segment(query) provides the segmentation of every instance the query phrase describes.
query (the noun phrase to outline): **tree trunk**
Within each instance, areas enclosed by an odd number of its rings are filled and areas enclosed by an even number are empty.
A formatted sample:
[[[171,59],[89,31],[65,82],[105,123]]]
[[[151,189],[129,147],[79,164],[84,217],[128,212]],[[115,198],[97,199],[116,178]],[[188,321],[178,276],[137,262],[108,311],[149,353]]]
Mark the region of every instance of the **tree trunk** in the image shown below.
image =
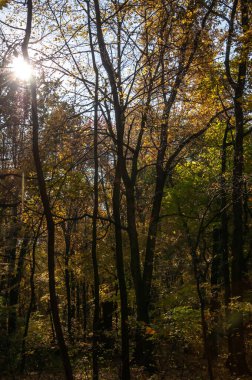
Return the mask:
[[[65,241],[65,285],[66,289],[67,307],[67,329],[69,338],[72,339],[72,309],[71,294],[70,271],[69,266],[70,252],[71,246],[70,235],[69,226],[67,225],[68,226],[63,226],[63,230]]]
[[[72,367],[69,359],[68,352],[63,333],[60,320],[56,291],[55,276],[55,228],[48,195],[43,171],[39,151],[39,125],[37,99],[37,92],[35,78],[33,77],[30,82],[32,117],[33,137],[33,154],[36,170],[40,195],[44,210],[47,226],[48,237],[47,250],[49,282],[50,303],[54,327],[64,366],[66,379],[73,380]],[[27,0],[27,21],[25,35],[22,45],[23,58],[30,63],[28,50],[28,46],[31,34],[32,24],[32,9],[33,5],[32,0]]]
[[[100,11],[99,0],[94,0],[96,20],[97,37],[103,65],[108,75],[112,92],[115,113],[117,136],[117,157],[116,170],[113,191],[113,213],[115,224],[116,256],[116,261],[117,275],[119,283],[121,307],[121,325],[122,347],[122,372],[121,377],[123,380],[130,379],[129,354],[128,318],[127,291],[124,270],[121,224],[120,211],[120,191],[122,171],[125,169],[124,164],[123,144],[124,128],[124,114],[121,105],[117,85],[117,80],[113,66],[107,51],[103,35]]]
[[[95,75],[94,109],[94,117],[93,146],[94,168],[94,178],[93,189],[94,193],[92,235],[92,259],[93,267],[94,289],[94,304],[93,327],[93,348],[92,352],[93,370],[93,380],[99,380],[99,374],[98,350],[99,340],[100,318],[100,284],[98,263],[97,254],[97,223],[99,200],[99,190],[98,186],[99,176],[98,144],[98,107],[99,75],[95,57],[94,50],[91,27],[91,17],[90,13],[89,2],[87,2],[89,39],[91,48],[92,62]]]
[[[234,91],[234,98],[233,96],[235,119],[235,132],[233,162],[232,195],[233,221],[233,232],[231,250],[232,254],[231,271],[231,295],[237,303],[243,301],[243,281],[245,274],[243,238],[244,229],[243,222],[243,193],[244,189],[243,174],[243,163],[244,159],[243,154],[244,118],[243,105],[243,99],[245,87],[247,71],[247,62],[249,49],[248,42],[244,41],[241,46],[240,58],[238,66],[238,73],[236,82],[232,79],[232,75],[229,65],[229,59],[230,49],[233,33],[234,18],[237,11],[237,1],[234,1],[232,11],[233,18],[230,23],[229,36],[229,46],[227,43],[226,62],[226,66],[227,76]],[[246,360],[246,355],[244,333],[242,312],[232,310],[231,317],[232,322],[229,331],[230,336],[229,353],[229,361],[231,372],[241,375],[248,373],[248,368]],[[240,0],[241,23],[243,34],[247,32],[249,25],[249,12],[247,0]]]
[[[241,302],[243,299],[243,278],[245,274],[243,244],[243,111],[239,100],[242,95],[241,91],[237,89],[235,97],[236,136],[235,137],[234,157],[233,176],[233,192],[232,196],[233,212],[233,227],[232,250],[231,281],[231,292],[232,296],[236,301]],[[231,311],[233,322],[229,330],[229,334],[231,339],[229,348],[230,352],[230,367],[232,372],[240,375],[248,372],[244,337],[242,312],[236,311]]]
[[[218,332],[219,312],[220,304],[219,297],[221,278],[221,264],[222,260],[221,253],[222,255],[221,244],[221,233],[222,233],[220,228],[215,228],[213,231],[213,254],[211,266],[211,298],[210,302],[211,324],[211,330],[208,335],[209,348],[209,352],[212,359],[216,359],[218,355]]]
[[[120,213],[120,195],[121,177],[120,172],[121,172],[119,163],[117,162],[116,166],[115,177],[113,192],[113,214],[115,223],[116,257],[116,264],[117,274],[119,285],[120,294],[121,312],[121,347],[122,345],[121,353],[122,363],[121,380],[130,380],[129,350],[129,342],[128,319],[128,309],[127,292],[124,269],[123,251],[122,240],[121,222]]]
[[[14,291],[15,283],[15,270],[17,243],[18,236],[17,215],[17,208],[16,206],[12,208],[11,222],[9,232],[6,241],[7,246],[5,252],[8,264],[8,277],[7,282],[8,290],[7,288],[8,300],[8,320],[7,329],[9,335],[15,333],[17,325],[16,304],[15,289]]]
[[[20,368],[20,373],[24,373],[26,361],[26,341],[28,334],[30,319],[32,313],[35,309],[36,304],[35,291],[35,286],[34,279],[36,264],[36,257],[35,255],[37,242],[39,235],[40,230],[42,223],[43,218],[42,218],[39,224],[36,236],[35,235],[34,240],[32,248],[31,258],[32,258],[30,266],[30,301],[26,317],[25,326],[22,341],[21,353]]]
[[[86,337],[87,329],[88,310],[87,295],[87,285],[85,281],[85,279],[82,285],[82,301],[83,319],[83,327],[84,337]]]
[[[230,277],[229,260],[228,237],[228,225],[227,202],[227,190],[225,174],[226,176],[226,169],[227,153],[226,151],[227,137],[229,126],[229,122],[226,128],[223,139],[222,147],[221,160],[221,180],[220,184],[221,188],[221,241],[222,263],[222,270],[224,285],[224,297],[226,309],[230,301],[231,292],[230,285]]]
[[[11,286],[9,294],[9,306],[10,304],[9,317],[8,324],[9,332],[11,331],[13,334],[16,330],[17,326],[17,313],[19,297],[20,285],[22,279],[24,259],[27,253],[28,249],[29,240],[28,235],[26,230],[25,235],[25,237],[24,235],[19,255],[18,262],[15,276],[14,273],[11,282]]]

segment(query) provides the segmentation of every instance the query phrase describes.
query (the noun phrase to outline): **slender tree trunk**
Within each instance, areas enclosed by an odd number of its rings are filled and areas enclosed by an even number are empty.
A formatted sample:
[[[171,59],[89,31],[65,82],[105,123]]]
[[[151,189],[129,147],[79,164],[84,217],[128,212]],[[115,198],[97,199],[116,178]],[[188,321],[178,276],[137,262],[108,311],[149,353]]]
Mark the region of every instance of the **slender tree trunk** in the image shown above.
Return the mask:
[[[82,301],[83,319],[83,328],[84,336],[86,339],[87,327],[88,309],[87,296],[87,285],[85,281],[85,279],[82,285]]]
[[[184,227],[192,259],[193,270],[196,283],[197,292],[200,305],[201,316],[202,338],[204,346],[204,351],[207,362],[209,380],[214,380],[214,376],[213,372],[211,352],[209,343],[208,338],[208,326],[205,315],[205,296],[202,289],[202,282],[205,282],[206,274],[201,271],[199,267],[199,260],[196,253],[199,246],[201,235],[201,227],[200,225],[195,244],[192,238],[190,232],[189,227],[181,211],[180,206],[178,202],[178,209],[181,219],[182,223]]]
[[[94,120],[93,143],[94,165],[94,181],[93,188],[94,193],[93,214],[92,237],[92,260],[93,266],[94,288],[94,304],[93,327],[93,348],[92,352],[93,370],[93,380],[99,380],[99,371],[98,352],[99,340],[100,318],[100,284],[98,264],[97,255],[97,221],[99,201],[99,190],[98,186],[99,176],[98,143],[98,102],[99,80],[99,74],[96,62],[93,43],[91,25],[91,17],[90,13],[89,2],[87,2],[88,10],[88,20],[89,38],[91,50],[93,67],[95,74],[95,82],[94,105]]]
[[[73,379],[72,369],[68,354],[67,346],[66,346],[61,324],[59,314],[58,304],[56,292],[55,275],[55,227],[53,219],[43,171],[39,151],[39,125],[37,99],[37,92],[35,78],[33,77],[30,82],[32,114],[33,136],[33,155],[37,174],[39,191],[43,205],[45,217],[47,223],[48,241],[47,245],[48,261],[49,287],[51,311],[56,335],[62,358],[62,361],[64,366],[66,379],[71,380]],[[24,58],[27,62],[30,62],[28,50],[28,46],[31,34],[32,24],[32,9],[33,5],[32,0],[27,0],[27,21],[25,35],[22,46],[22,50]]]
[[[119,283],[121,307],[121,324],[122,346],[122,371],[121,376],[123,380],[130,379],[129,354],[128,318],[128,314],[127,293],[124,268],[122,241],[121,221],[120,212],[120,205],[121,201],[120,197],[121,191],[120,189],[122,172],[125,170],[123,148],[124,124],[124,113],[121,106],[120,97],[118,92],[116,75],[111,61],[108,54],[103,36],[100,11],[99,0],[94,0],[96,20],[96,26],[98,42],[103,65],[108,75],[112,92],[115,113],[117,136],[117,157],[116,170],[113,191],[113,213],[115,224],[116,256],[116,261],[117,275]]]
[[[80,318],[80,285],[78,281],[76,283],[76,318],[79,322]]]
[[[8,299],[7,297],[8,303],[8,318],[7,329],[9,335],[15,333],[17,325],[16,303],[15,290],[14,292],[15,280],[15,269],[17,249],[18,228],[17,223],[17,208],[16,206],[12,208],[12,212],[9,232],[7,238],[7,246],[5,252],[7,258],[8,264],[8,275],[7,282],[8,290],[7,288]]]
[[[210,302],[211,324],[211,330],[208,335],[209,348],[209,352],[212,359],[216,359],[218,355],[218,328],[220,303],[219,298],[221,278],[222,249],[221,242],[221,233],[222,233],[220,228],[214,228],[213,233],[213,254],[211,266],[211,297]]]
[[[213,370],[212,365],[212,360],[209,342],[208,337],[208,327],[205,315],[205,300],[203,294],[202,296],[202,292],[199,274],[195,263],[194,262],[194,270],[196,281],[198,297],[200,302],[201,320],[202,333],[202,337],[204,345],[205,356],[207,361],[208,367],[207,365],[208,371],[209,380],[214,380]],[[195,253],[192,253],[193,257],[194,255],[193,261],[195,262]]]
[[[67,226],[63,228],[63,230],[65,241],[65,285],[66,289],[67,307],[67,327],[69,338],[72,339],[72,308],[71,291],[69,263],[70,255],[70,245],[71,247],[70,232],[68,226]]]
[[[248,41],[242,42],[238,67],[237,81],[233,80],[229,61],[235,16],[238,10],[240,11],[242,32],[243,30],[244,36],[249,27],[249,17],[248,0],[240,0],[240,9],[238,9],[238,2],[234,0],[231,16],[226,53],[226,71],[229,82],[234,91],[234,95],[233,100],[234,104],[235,124],[235,132],[233,162],[232,195],[233,219],[233,232],[231,248],[232,257],[231,268],[231,296],[238,302],[243,301],[243,278],[245,274],[243,238],[244,228],[243,221],[243,193],[244,189],[243,170],[244,159],[243,154],[244,118],[243,105],[243,99],[245,88],[247,69],[247,62],[249,50],[249,46]],[[229,330],[230,337],[229,344],[229,349],[230,353],[229,360],[231,372],[241,375],[248,373],[248,368],[246,360],[246,354],[242,312],[231,310],[232,317],[231,320],[233,321]]]
[[[127,291],[125,278],[124,265],[123,255],[122,236],[121,226],[120,209],[120,199],[121,173],[120,165],[117,161],[116,167],[115,178],[113,190],[113,213],[115,224],[116,255],[116,264],[117,274],[119,285],[120,294],[121,312],[121,340],[122,352],[121,350],[122,363],[121,380],[130,380],[129,350],[129,342],[128,319],[128,310]]]
[[[135,200],[134,187],[128,184],[126,186],[127,217],[128,229],[128,233],[130,242],[131,256],[131,271],[135,289],[137,309],[137,318],[139,323],[149,323],[148,309],[145,304],[143,283],[142,278],[141,271],[140,258],[138,238],[137,227],[136,229]]]
[[[17,326],[17,315],[19,296],[20,288],[20,284],[22,279],[24,259],[27,253],[28,249],[29,240],[28,236],[27,231],[26,231],[24,236],[19,255],[18,262],[16,270],[16,274],[13,273],[10,284],[9,299],[10,310],[9,311],[8,325],[9,333],[15,333]]]
[[[230,314],[229,305],[231,296],[230,277],[229,254],[229,248],[228,243],[229,239],[228,232],[228,221],[227,204],[228,206],[227,195],[226,173],[227,165],[227,139],[229,127],[229,120],[228,122],[225,131],[222,144],[221,163],[221,178],[220,182],[221,190],[221,241],[222,263],[222,270],[224,286],[224,293],[225,313],[226,325],[228,325],[230,318]],[[232,352],[232,341],[229,329],[229,327],[226,331],[228,347],[229,352]],[[229,364],[229,358],[228,361]]]
[[[69,270],[70,291],[71,299],[71,319],[77,318],[76,317],[76,287],[77,281],[76,276],[73,270]],[[72,251],[71,254],[72,256],[74,253],[74,251]]]
[[[162,170],[157,170],[157,174],[155,191],[154,196],[151,213],[149,226],[147,239],[146,246],[146,250],[144,266],[143,280],[145,291],[145,297],[146,309],[148,309],[150,300],[151,288],[152,279],[153,275],[153,270],[155,249],[156,245],[157,231],[161,206],[162,202],[166,176]]]
[[[94,176],[94,196],[93,215],[92,238],[92,261],[93,265],[94,285],[94,303],[93,330],[93,380],[99,380],[98,349],[98,337],[100,325],[100,299],[99,292],[100,284],[98,264],[97,255],[97,227],[98,205],[99,200],[98,185],[98,172],[99,168],[98,155],[98,84],[99,86],[98,77],[98,71],[96,71],[95,100],[94,99],[95,104],[94,117],[94,167],[95,171]]]
[[[243,299],[243,277],[245,273],[243,245],[243,112],[242,107],[238,99],[241,97],[240,91],[236,91],[235,113],[236,119],[236,131],[234,153],[233,182],[233,192],[232,196],[233,208],[233,228],[232,251],[231,280],[231,295],[240,303]],[[235,321],[230,328],[231,345],[230,346],[230,364],[232,372],[240,374],[244,374],[248,371],[246,359],[245,343],[244,336],[242,312],[232,310],[232,319]]]
[[[30,319],[32,312],[35,308],[36,305],[35,288],[34,278],[36,265],[36,255],[35,257],[37,241],[39,236],[40,230],[42,223],[43,218],[41,218],[36,235],[34,239],[31,255],[32,261],[31,259],[30,278],[30,301],[26,317],[25,326],[23,335],[21,351],[20,370],[21,373],[24,373],[25,369],[26,359],[26,341],[28,334]]]
[[[227,188],[225,174],[226,176],[226,170],[227,152],[226,147],[227,141],[227,137],[229,126],[228,124],[225,131],[223,139],[222,148],[221,173],[221,184],[220,182],[221,190],[221,240],[222,262],[222,269],[224,285],[224,297],[226,310],[230,301],[231,292],[230,285],[230,277],[229,260],[228,237],[228,224],[227,203],[228,205],[227,198]]]

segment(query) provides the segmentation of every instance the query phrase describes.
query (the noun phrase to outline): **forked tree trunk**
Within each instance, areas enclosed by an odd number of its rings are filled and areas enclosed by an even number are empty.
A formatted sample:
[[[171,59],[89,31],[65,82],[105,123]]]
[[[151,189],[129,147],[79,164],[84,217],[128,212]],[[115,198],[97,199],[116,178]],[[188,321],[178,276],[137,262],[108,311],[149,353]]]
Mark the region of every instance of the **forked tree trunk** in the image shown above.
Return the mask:
[[[121,193],[122,172],[125,171],[123,148],[124,126],[124,113],[121,106],[120,97],[117,85],[117,81],[112,63],[109,57],[103,35],[102,28],[100,11],[99,0],[94,0],[95,13],[96,17],[96,26],[98,42],[103,65],[108,75],[112,92],[115,113],[117,136],[117,161],[115,171],[115,177],[113,189],[113,214],[115,225],[116,255],[116,266],[120,292],[121,310],[121,324],[122,346],[122,367],[121,378],[124,380],[130,380],[129,353],[128,319],[127,293],[124,269],[123,250],[122,242],[121,219],[120,215]]]

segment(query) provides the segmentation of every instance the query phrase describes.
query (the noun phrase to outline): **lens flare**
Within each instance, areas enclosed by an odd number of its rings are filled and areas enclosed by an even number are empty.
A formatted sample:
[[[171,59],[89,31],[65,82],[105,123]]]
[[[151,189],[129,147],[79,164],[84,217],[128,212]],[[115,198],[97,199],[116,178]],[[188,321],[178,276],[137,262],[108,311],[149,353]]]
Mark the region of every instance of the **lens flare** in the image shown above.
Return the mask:
[[[26,62],[21,56],[18,56],[13,59],[11,66],[15,79],[18,79],[22,81],[29,81],[31,78],[33,74],[33,70],[31,65]]]

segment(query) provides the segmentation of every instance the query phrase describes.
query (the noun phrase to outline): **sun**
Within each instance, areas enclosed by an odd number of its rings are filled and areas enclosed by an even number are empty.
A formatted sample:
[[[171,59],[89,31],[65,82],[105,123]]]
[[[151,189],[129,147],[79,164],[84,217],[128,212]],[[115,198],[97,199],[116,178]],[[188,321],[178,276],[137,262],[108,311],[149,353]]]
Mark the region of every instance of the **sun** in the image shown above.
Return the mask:
[[[18,56],[13,59],[11,66],[15,79],[18,79],[22,81],[29,81],[31,78],[33,74],[33,70],[31,65],[26,62],[21,56]]]

